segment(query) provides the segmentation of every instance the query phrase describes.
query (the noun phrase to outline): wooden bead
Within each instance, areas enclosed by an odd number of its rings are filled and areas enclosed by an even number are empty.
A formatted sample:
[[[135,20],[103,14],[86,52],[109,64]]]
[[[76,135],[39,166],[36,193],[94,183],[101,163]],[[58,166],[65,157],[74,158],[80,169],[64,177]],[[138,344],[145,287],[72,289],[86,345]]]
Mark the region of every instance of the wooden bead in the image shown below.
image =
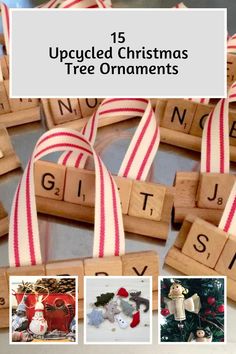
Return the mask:
[[[68,99],[70,98],[63,99],[59,99],[55,98],[57,99],[51,99],[49,100],[50,108],[53,120],[56,125],[74,120],[78,119],[82,117],[80,109],[78,100],[76,99]]]
[[[202,133],[204,126],[206,120],[209,114],[213,108],[213,106],[199,103],[197,106],[194,116],[189,134],[200,137],[202,137]]]
[[[199,173],[197,172],[177,172],[175,178],[175,189],[174,206],[177,207],[195,207],[196,203],[196,195],[198,186],[199,178]]]
[[[235,180],[235,176],[230,174],[210,173],[200,173],[200,179],[198,193],[198,200],[197,204],[199,208],[220,209],[224,209],[231,191]]]
[[[182,252],[197,261],[211,268],[214,268],[217,262],[226,242],[228,235],[217,227],[199,218],[196,218],[193,223],[187,237],[182,249]]]
[[[41,196],[52,199],[58,200],[62,200],[63,198],[65,180],[66,168],[65,166],[45,161],[37,161],[34,165],[35,187],[35,195]]]
[[[128,214],[128,211],[131,194],[132,186],[133,183],[131,179],[129,179],[117,176],[114,176],[114,179],[118,188],[121,202],[122,209],[122,213],[124,214]]]
[[[95,175],[94,171],[85,170],[83,169],[79,169],[72,167],[68,167],[66,173],[65,187],[64,200],[73,203],[83,205],[94,206],[95,200]]]
[[[236,243],[235,236],[230,235],[228,239],[216,265],[215,270],[219,273],[227,276],[235,280],[236,280]]]
[[[84,270],[83,261],[81,260],[73,259],[71,260],[59,261],[46,264],[46,275],[51,275],[58,276],[63,275],[78,276],[78,297],[79,299],[83,298],[83,288]]]
[[[6,267],[2,268],[4,267],[0,268],[0,309],[9,307],[9,287],[7,273],[7,269]]]
[[[99,276],[118,275],[122,275],[122,266],[121,257],[115,256],[110,256],[112,257],[96,258],[89,258],[84,260],[84,275],[89,276]]]
[[[192,123],[197,106],[197,103],[186,100],[180,99],[169,99],[167,103],[163,119],[161,125],[166,128],[179,131],[186,133],[189,133]]]
[[[161,217],[166,190],[167,187],[153,183],[148,183],[144,182],[134,181],[132,186],[130,202],[129,206],[128,215],[135,216],[148,219],[159,221],[161,220]]]
[[[29,98],[10,98],[9,89],[9,81],[5,79],[4,83],[7,94],[7,96],[9,100],[10,110],[14,112],[17,111],[29,109],[37,107],[39,104],[39,99]]]
[[[98,107],[102,101],[102,99],[96,98],[79,98],[79,102],[82,115],[82,117],[86,117],[91,116]]]
[[[159,264],[159,259],[157,253],[153,251],[145,251],[143,252],[131,253],[121,256],[122,262],[123,271],[123,275],[128,276],[145,276],[152,275],[153,283],[153,290],[157,290],[158,286]]]

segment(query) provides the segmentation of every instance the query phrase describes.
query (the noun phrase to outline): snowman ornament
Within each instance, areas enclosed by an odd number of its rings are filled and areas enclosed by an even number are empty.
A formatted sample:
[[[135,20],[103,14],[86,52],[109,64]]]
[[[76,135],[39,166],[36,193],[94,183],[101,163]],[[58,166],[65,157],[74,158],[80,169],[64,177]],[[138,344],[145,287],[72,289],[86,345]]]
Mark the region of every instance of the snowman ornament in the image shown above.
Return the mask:
[[[117,315],[116,314],[115,319],[121,329],[124,329],[128,327],[129,323],[123,318],[121,317],[123,316]]]
[[[44,317],[44,306],[42,302],[43,295],[39,295],[35,307],[35,313],[31,321],[29,328],[32,333],[36,336],[39,337],[43,337],[47,330],[48,326],[47,322]]]

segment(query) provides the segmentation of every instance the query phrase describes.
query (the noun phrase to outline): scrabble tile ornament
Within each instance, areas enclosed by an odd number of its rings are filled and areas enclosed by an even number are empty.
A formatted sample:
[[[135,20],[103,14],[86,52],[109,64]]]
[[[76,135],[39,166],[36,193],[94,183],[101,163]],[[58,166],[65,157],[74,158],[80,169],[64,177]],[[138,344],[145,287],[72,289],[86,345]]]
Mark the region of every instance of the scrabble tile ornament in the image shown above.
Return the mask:
[[[5,127],[0,124],[0,175],[2,175],[8,173],[8,172],[18,168],[22,165],[21,164],[19,158],[16,154],[11,143],[11,141],[7,131]]]
[[[153,251],[130,253],[125,254],[124,237],[124,231],[119,193],[114,180],[93,148],[92,144],[86,136],[70,129],[58,129],[44,134],[37,143],[31,160],[27,167],[15,196],[15,201],[12,206],[9,234],[9,258],[10,268],[0,268],[0,276],[5,285],[0,291],[0,328],[8,326],[7,316],[8,312],[8,276],[13,275],[58,275],[62,274],[79,275],[79,317],[83,318],[83,290],[81,286],[84,275],[153,275],[153,309],[157,309],[157,278],[159,271],[159,258],[157,253]],[[36,201],[32,189],[35,171],[44,176],[44,182],[49,188],[60,188],[52,184],[45,175],[44,166],[39,165],[39,169],[35,168],[36,161],[51,152],[66,150],[70,155],[84,152],[85,148],[88,155],[94,158],[95,165],[96,185],[95,202],[96,208],[94,208],[95,220],[93,254],[91,258],[56,261],[44,264],[41,256],[36,209]],[[65,175],[62,170],[56,175],[58,179],[63,179]],[[30,183],[26,183],[25,175],[29,175]],[[31,211],[26,212],[29,201],[31,205]],[[60,147],[55,149],[55,143],[59,143]],[[68,135],[71,139],[68,147]],[[19,220],[27,220],[20,224]],[[150,104],[146,105],[150,111]]]
[[[165,259],[165,264],[168,265],[182,273],[188,275],[210,276],[227,275],[227,296],[234,301],[236,301],[236,226],[235,206],[236,192],[236,182],[233,187],[218,227],[200,218],[190,214],[186,216],[175,242],[169,251]]]
[[[125,230],[134,233],[162,239],[167,238],[171,217],[171,212],[173,201],[173,188],[155,183],[147,182],[145,180],[159,144],[159,129],[152,110],[150,101],[146,99],[107,99],[102,103],[83,129],[84,136],[90,136],[93,143],[94,143],[100,119],[104,111],[116,111],[116,115],[129,114],[130,110],[135,111],[142,117],[136,133],[131,142],[117,176],[113,176],[120,195]],[[38,160],[35,164],[35,181],[38,210],[42,213],[88,222],[94,222],[95,176],[94,171],[84,169],[86,155],[67,153],[62,154],[57,164]],[[144,122],[148,122],[148,128],[143,137],[143,128]],[[151,119],[147,117],[151,113]],[[124,106],[127,112],[124,113]]]
[[[174,245],[169,251],[164,262],[186,275],[227,275],[228,297],[236,301],[236,206],[236,182],[235,177],[229,174],[229,141],[227,131],[227,118],[229,102],[235,101],[235,83],[230,88],[227,99],[221,99],[210,115],[206,122],[203,133],[201,164],[201,175],[197,173],[191,175],[190,178],[184,173],[176,176],[177,204],[175,199],[175,208],[178,209],[181,203],[180,196],[182,190],[184,208],[186,208],[184,221],[181,228]],[[196,202],[200,204],[199,209],[194,203],[196,194],[198,198]],[[203,220],[212,218],[211,222]],[[210,209],[212,203],[214,209]],[[199,186],[196,185],[200,181]],[[190,208],[190,201],[192,205]]]
[[[217,225],[220,219],[231,191],[236,179],[234,174],[230,174],[229,167],[229,139],[228,130],[229,132],[228,117],[229,107],[235,100],[235,87],[234,83],[229,90],[229,94],[227,99],[221,99],[212,110],[209,116],[206,120],[203,132],[201,150],[201,168],[200,172],[177,172],[175,179],[174,218],[174,222],[182,222],[188,213],[200,217]]]

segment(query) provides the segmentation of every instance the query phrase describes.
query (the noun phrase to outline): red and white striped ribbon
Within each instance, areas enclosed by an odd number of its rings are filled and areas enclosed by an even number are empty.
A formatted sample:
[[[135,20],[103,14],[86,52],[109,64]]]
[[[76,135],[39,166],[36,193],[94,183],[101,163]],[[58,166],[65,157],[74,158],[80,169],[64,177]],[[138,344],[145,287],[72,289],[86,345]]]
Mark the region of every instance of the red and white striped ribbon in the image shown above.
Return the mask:
[[[236,182],[235,182],[232,189],[229,197],[227,202],[222,216],[219,224],[219,228],[228,233],[236,236]]]
[[[228,38],[227,45],[227,53],[231,53],[236,54],[236,34],[234,34],[234,35]]]
[[[111,1],[109,0],[65,0],[67,1],[63,1],[60,5],[59,8],[108,8],[112,6]]]
[[[9,14],[9,10],[8,6],[4,3],[0,3],[0,7],[2,19],[3,31],[5,43],[6,51],[9,56],[9,45],[10,31]]]
[[[123,116],[137,116],[142,117],[129,146],[118,173],[119,176],[125,177],[138,180],[146,180],[151,165],[157,152],[160,141],[160,130],[154,113],[151,104],[150,100],[143,98],[113,98],[111,99],[105,99],[90,119],[82,131],[82,134],[93,144],[95,140],[97,131],[98,121],[100,117]],[[65,165],[83,168],[87,157],[77,153],[68,152],[63,154],[59,159],[58,163]]]
[[[34,162],[50,153],[67,150],[81,152],[94,158],[96,178],[95,209],[94,238],[93,257],[113,256],[117,256],[124,253],[124,233],[122,216],[119,193],[113,178],[93,148],[92,144],[79,132],[69,129],[57,128],[43,134],[37,143],[19,184],[16,191],[13,202],[10,219],[9,234],[9,258],[10,266],[19,266],[40,264],[42,263],[35,197],[34,178]]]
[[[57,8],[62,2],[62,0],[51,0],[49,1],[44,3],[36,7],[41,8]]]
[[[229,153],[229,118],[228,120],[229,103],[236,101],[236,84],[234,83],[230,88],[228,93],[228,97],[219,101],[210,113],[205,123],[202,136],[201,155],[201,172],[224,173],[229,173],[230,162]]]
[[[188,98],[188,100],[194,102],[204,104],[208,105],[207,104],[209,103],[210,99],[208,98]]]

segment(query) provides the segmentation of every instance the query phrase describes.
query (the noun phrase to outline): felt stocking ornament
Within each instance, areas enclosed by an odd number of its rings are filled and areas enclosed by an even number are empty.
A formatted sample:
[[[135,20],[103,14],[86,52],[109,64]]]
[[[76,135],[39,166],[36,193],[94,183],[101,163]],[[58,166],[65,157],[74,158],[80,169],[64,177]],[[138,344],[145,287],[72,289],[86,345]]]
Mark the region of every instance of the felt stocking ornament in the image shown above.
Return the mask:
[[[133,316],[131,324],[130,322],[130,327],[133,328],[135,328],[140,322],[140,312],[138,311],[134,313]]]

